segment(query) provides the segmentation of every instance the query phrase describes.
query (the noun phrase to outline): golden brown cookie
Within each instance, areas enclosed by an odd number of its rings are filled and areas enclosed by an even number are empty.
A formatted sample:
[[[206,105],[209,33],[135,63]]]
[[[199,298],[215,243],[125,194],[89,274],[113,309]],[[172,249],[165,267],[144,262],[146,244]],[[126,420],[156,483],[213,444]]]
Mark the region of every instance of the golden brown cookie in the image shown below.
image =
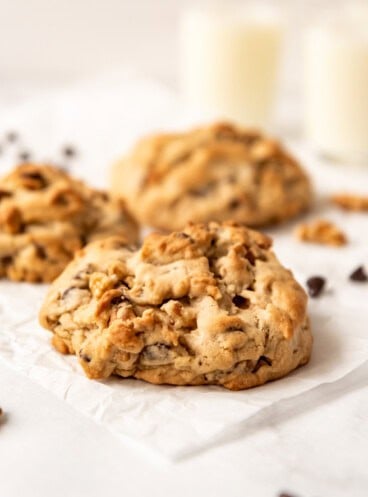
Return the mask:
[[[182,385],[216,384],[235,390],[249,388],[283,376],[308,361],[311,353],[312,337],[306,312],[307,296],[289,271],[282,266],[270,249],[271,240],[262,234],[233,223],[214,223],[189,225],[182,231],[165,235],[154,233],[146,237],[141,249],[135,251],[118,238],[114,237],[91,244],[77,254],[75,259],[52,285],[40,313],[40,323],[53,333],[53,344],[61,353],[75,353],[89,378],[106,378],[112,375],[138,378],[152,383]]]
[[[279,222],[295,216],[309,207],[312,195],[310,182],[297,161],[283,149],[279,143],[257,132],[236,127],[230,124],[216,124],[182,133],[157,135],[141,140],[130,154],[114,166],[112,177],[112,191],[125,198],[131,211],[142,224],[166,230],[180,229],[189,221],[198,222],[221,221],[231,219],[253,227],[257,227]]]
[[[123,201],[109,198],[107,194],[93,189],[53,166],[33,164],[22,164],[0,180],[0,276],[19,281],[40,282],[51,282],[64,268],[73,256],[74,252],[90,241],[114,234],[125,237],[128,242],[136,242],[138,233],[137,226],[125,208]]]

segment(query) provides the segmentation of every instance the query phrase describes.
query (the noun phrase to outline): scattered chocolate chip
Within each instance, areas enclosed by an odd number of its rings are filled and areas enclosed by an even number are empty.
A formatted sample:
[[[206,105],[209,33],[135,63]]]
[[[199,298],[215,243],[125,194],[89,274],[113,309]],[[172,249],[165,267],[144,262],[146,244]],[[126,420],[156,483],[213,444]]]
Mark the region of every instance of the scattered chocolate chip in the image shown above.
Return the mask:
[[[13,143],[17,141],[19,137],[18,133],[14,131],[11,131],[6,134],[6,140],[11,143]]]
[[[252,371],[252,373],[254,373],[256,372],[264,365],[272,366],[272,362],[268,357],[264,356],[262,356],[261,355]]]
[[[356,282],[364,282],[368,281],[368,276],[363,266],[360,266],[357,268],[350,274],[349,279]]]
[[[79,356],[84,362],[90,363],[88,362],[91,362],[92,358],[88,355],[84,353],[81,350]]]
[[[70,158],[75,157],[77,154],[76,150],[73,146],[69,145],[67,145],[62,148],[62,152],[65,157]]]
[[[249,299],[246,298],[240,295],[235,295],[232,300],[232,301],[234,304],[236,306],[242,309],[246,309],[248,308],[250,304]]]
[[[177,237],[185,239],[190,239],[190,235],[187,235],[189,234],[183,232],[179,232],[178,234],[177,232]]]
[[[280,493],[278,497],[295,497],[297,496],[287,493],[284,492]]]
[[[326,282],[325,278],[317,276],[315,276],[309,278],[306,283],[307,285],[309,295],[313,298],[319,296],[322,291],[324,287]]]
[[[23,151],[18,154],[18,159],[21,161],[26,162],[30,160],[31,158],[31,153],[28,151]]]

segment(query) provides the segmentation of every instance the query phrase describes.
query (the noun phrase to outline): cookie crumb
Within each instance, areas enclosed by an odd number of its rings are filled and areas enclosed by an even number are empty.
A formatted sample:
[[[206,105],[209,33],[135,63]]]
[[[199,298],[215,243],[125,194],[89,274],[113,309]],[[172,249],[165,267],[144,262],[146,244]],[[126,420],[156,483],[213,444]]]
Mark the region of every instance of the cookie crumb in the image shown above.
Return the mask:
[[[363,266],[360,266],[357,268],[350,274],[349,279],[356,282],[364,282],[368,281],[368,276]]]
[[[335,194],[330,197],[330,201],[335,205],[345,210],[352,211],[368,211],[368,196],[364,196],[352,194]]]
[[[312,243],[334,246],[342,246],[347,244],[347,237],[336,225],[329,221],[320,219],[307,223],[303,223],[298,225],[295,231],[295,235],[299,240]]]

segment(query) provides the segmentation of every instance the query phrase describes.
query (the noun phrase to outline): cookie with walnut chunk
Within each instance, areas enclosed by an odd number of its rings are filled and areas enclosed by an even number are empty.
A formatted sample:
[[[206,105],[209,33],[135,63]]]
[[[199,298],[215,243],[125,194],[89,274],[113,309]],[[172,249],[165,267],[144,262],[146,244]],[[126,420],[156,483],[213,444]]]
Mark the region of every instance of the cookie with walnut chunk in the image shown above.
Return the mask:
[[[128,213],[122,200],[111,200],[106,193],[97,191],[53,166],[34,164],[22,164],[0,180],[0,277],[7,277],[13,280],[35,282],[49,282],[61,273],[76,251],[92,240],[115,234],[123,236],[129,241],[136,241],[138,233],[136,224]]]
[[[76,354],[88,377],[97,379],[117,375],[125,378],[133,377],[157,384],[190,385],[219,385],[236,390],[248,388],[279,378],[307,362],[311,354],[312,337],[306,312],[307,296],[289,271],[282,266],[270,248],[271,242],[268,237],[234,223],[212,223],[208,225],[197,224],[189,225],[182,231],[166,235],[155,233],[147,236],[141,248],[137,250],[115,237],[93,243],[78,253],[75,259],[52,285],[40,313],[40,324],[53,332],[53,344],[60,352]]]
[[[131,211],[142,224],[169,231],[181,229],[188,222],[206,222],[232,219],[252,227],[259,227],[276,223],[294,217],[309,207],[312,196],[310,181],[300,165],[278,142],[267,137],[258,132],[223,123],[200,128],[188,132],[157,135],[141,140],[128,156],[114,166],[112,177],[112,190],[126,200]]]

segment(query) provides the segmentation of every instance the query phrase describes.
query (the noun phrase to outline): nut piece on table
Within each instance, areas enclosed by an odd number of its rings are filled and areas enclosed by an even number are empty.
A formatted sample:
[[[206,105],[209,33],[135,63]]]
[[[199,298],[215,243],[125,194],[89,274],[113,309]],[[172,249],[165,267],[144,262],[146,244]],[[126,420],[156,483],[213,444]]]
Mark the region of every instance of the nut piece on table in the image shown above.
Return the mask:
[[[368,211],[368,196],[363,196],[351,194],[335,194],[330,197],[331,202],[341,208],[345,210],[352,211]]]
[[[347,237],[338,227],[331,222],[323,219],[319,219],[307,223],[303,223],[298,225],[295,231],[296,236],[299,240],[307,242],[325,245],[338,246],[347,245]]]

